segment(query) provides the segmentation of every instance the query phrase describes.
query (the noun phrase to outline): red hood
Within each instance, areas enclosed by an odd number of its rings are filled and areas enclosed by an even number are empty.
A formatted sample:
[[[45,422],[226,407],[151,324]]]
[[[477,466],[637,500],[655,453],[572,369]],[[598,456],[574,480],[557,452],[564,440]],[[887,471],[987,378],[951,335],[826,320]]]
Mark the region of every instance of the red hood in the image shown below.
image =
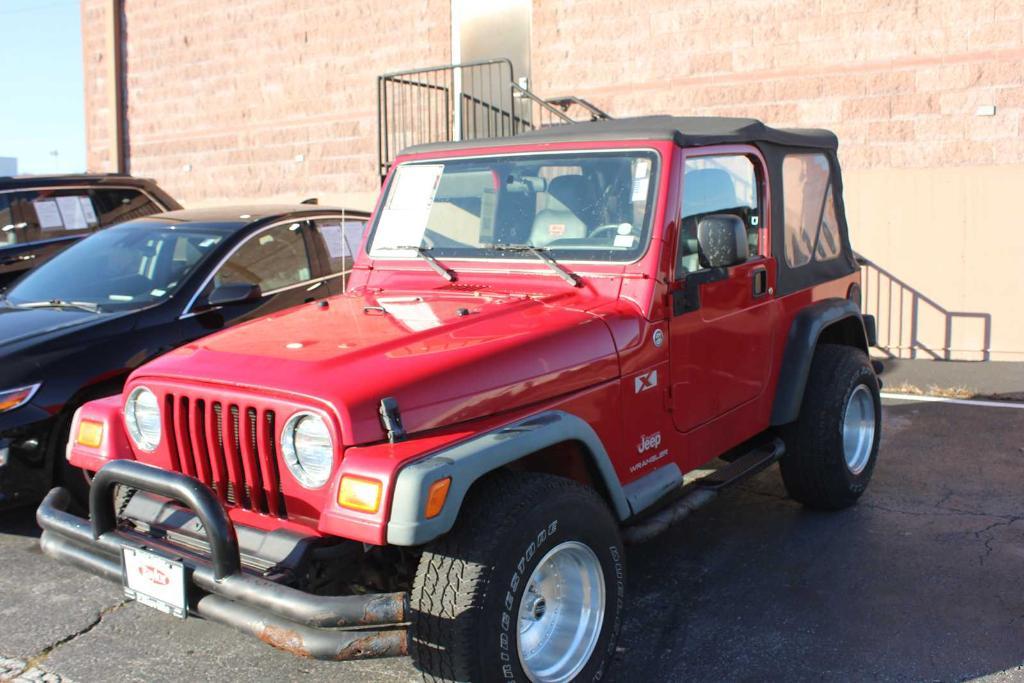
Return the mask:
[[[413,432],[494,414],[582,389],[619,375],[618,359],[609,329],[599,317],[585,311],[583,299],[575,292],[547,295],[481,295],[433,291],[424,293],[384,295],[356,292],[329,299],[326,306],[309,304],[221,332],[170,353],[138,369],[133,379],[164,378],[221,384],[313,399],[335,407],[347,445],[378,441],[385,437],[377,410],[382,397],[396,398],[406,431]],[[587,296],[587,309],[604,302]]]

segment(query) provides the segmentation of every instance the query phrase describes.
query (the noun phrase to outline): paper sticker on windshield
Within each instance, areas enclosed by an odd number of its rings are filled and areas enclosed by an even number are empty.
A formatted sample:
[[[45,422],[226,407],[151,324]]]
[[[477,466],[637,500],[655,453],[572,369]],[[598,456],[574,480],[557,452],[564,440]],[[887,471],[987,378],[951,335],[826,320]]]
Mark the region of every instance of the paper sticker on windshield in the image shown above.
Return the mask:
[[[633,248],[634,243],[634,236],[630,235],[616,235],[613,243],[615,247]]]
[[[417,248],[421,245],[444,167],[443,165],[413,165],[398,167],[392,182],[387,202],[382,211],[377,225],[371,252],[374,257],[395,256],[394,252]]]
[[[430,209],[437,191],[441,176],[444,170],[444,165],[436,164],[432,165],[422,165],[400,166],[396,172],[387,204],[386,210],[417,210]]]
[[[562,223],[553,223],[548,225],[548,232],[549,236],[556,237],[560,237],[564,235],[566,231],[566,226]]]
[[[650,171],[650,159],[638,159],[635,165],[634,172],[634,178],[639,179],[648,178]]]
[[[54,200],[34,200],[33,205],[36,212],[40,228],[45,229],[56,229],[63,228],[64,224],[59,210]]]
[[[98,219],[93,206],[91,198],[87,196],[81,196],[78,198],[82,211],[87,223],[90,225],[98,225]]]
[[[64,197],[58,197],[56,201],[63,220],[65,229],[70,230],[83,230],[87,228],[86,218],[83,212],[81,204],[77,196],[68,196]]]
[[[635,178],[632,183],[632,192],[631,201],[636,202],[645,200],[647,197],[650,179],[649,175],[642,178]]]

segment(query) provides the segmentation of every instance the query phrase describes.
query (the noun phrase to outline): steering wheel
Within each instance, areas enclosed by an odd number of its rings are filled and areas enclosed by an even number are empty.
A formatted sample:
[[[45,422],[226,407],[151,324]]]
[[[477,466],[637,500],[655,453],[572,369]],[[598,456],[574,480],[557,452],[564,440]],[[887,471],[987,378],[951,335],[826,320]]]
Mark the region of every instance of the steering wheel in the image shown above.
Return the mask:
[[[619,234],[618,232],[620,224],[605,224],[595,227],[588,235],[588,239],[603,238],[607,232],[615,235]],[[633,234],[632,226],[629,234]]]

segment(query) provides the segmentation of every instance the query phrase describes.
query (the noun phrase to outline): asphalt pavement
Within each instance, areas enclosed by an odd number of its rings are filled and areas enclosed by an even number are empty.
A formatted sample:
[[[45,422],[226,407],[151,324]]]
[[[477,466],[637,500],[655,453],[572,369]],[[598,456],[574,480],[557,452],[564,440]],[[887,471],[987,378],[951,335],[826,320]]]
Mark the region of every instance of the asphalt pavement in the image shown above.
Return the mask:
[[[880,460],[870,488],[856,508],[837,513],[808,512],[786,498],[775,467],[743,483],[652,542],[628,548],[629,607],[610,679],[614,681],[897,681],[1024,680],[1024,508],[1021,493],[1024,470],[1024,410],[912,402],[886,402]],[[122,599],[119,587],[48,559],[40,553],[30,510],[0,517],[0,678],[76,681],[302,681],[316,678],[351,681],[417,680],[408,659],[329,664],[297,659],[229,629],[194,618],[181,621]]]

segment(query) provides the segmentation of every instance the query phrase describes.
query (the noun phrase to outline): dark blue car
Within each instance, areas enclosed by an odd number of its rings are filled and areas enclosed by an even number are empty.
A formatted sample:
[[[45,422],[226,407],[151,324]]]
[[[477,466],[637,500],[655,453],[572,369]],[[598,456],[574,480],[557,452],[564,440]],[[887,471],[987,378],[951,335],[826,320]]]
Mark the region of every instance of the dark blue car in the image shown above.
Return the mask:
[[[359,248],[368,215],[363,212],[311,205],[246,207],[175,211],[129,221],[92,234],[21,277],[0,295],[0,508],[37,501],[57,481],[82,495],[87,488],[82,473],[67,466],[63,453],[73,411],[86,400],[119,392],[130,371],[163,352],[233,324],[342,292],[353,252]]]

